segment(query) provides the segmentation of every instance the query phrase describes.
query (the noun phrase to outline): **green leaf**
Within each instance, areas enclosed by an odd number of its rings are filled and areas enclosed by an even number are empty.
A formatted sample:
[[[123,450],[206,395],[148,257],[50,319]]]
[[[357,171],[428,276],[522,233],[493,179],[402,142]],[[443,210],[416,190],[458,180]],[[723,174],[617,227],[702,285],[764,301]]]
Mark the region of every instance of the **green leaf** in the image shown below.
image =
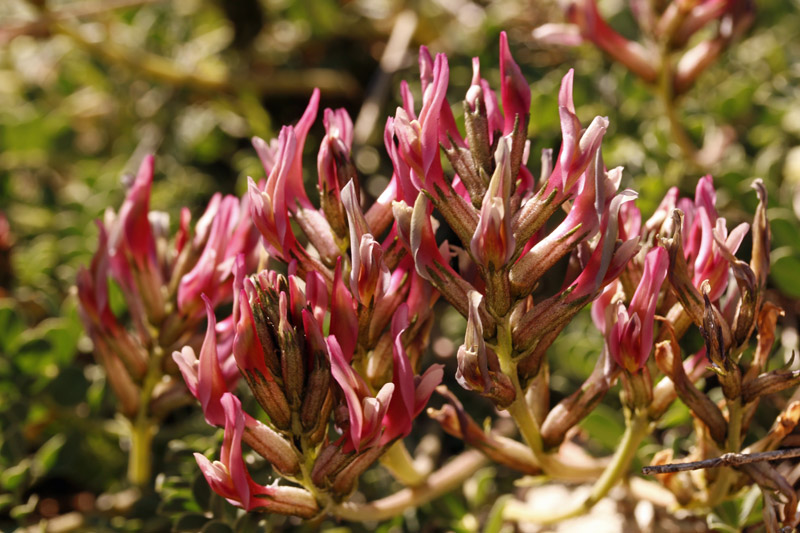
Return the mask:
[[[90,385],[86,378],[82,369],[76,366],[70,365],[61,369],[58,375],[44,388],[44,393],[52,397],[54,401],[61,405],[71,407],[76,405],[85,400]]]
[[[682,402],[673,402],[658,423],[659,428],[668,428],[686,425],[690,423],[691,419],[691,413],[688,407]]]
[[[21,505],[18,505],[12,508],[9,514],[13,519],[19,520],[30,514],[34,512],[39,500],[39,496],[32,494],[26,503]]]
[[[607,405],[600,404],[580,423],[580,427],[587,431],[598,443],[608,450],[613,450],[618,446],[619,441],[625,430],[622,418],[621,413]]]
[[[235,533],[260,533],[262,530],[260,523],[264,517],[254,513],[245,513],[237,519],[234,525],[234,529]]]
[[[207,481],[202,474],[197,474],[192,483],[192,494],[196,502],[201,509],[209,509],[210,505],[211,491]]]
[[[800,298],[800,263],[800,253],[783,246],[783,248],[773,251],[771,259],[771,278],[782,292],[791,297],[796,298]]]
[[[486,519],[483,533],[501,533],[504,523],[503,512],[507,502],[511,499],[511,495],[506,495],[497,499],[490,511]]]
[[[738,526],[743,527],[751,524],[755,524],[758,520],[761,520],[761,514],[757,508],[762,501],[761,489],[757,486],[753,486],[742,499],[738,519]]]
[[[19,487],[21,483],[25,478],[31,466],[30,460],[26,458],[21,461],[16,465],[5,469],[0,475],[0,484],[6,491],[13,491]]]
[[[219,521],[213,521],[208,523],[201,529],[201,533],[234,533],[233,529],[227,524],[223,522]]]
[[[15,500],[14,496],[10,494],[0,494],[0,513],[5,512],[8,508],[12,506]]]
[[[740,533],[740,529],[736,527],[730,525],[724,521],[717,515],[711,512],[707,517],[707,525],[710,530],[715,531],[726,533]]]
[[[201,530],[205,525],[209,523],[211,519],[203,514],[197,513],[187,513],[180,516],[175,523],[172,529],[173,532],[195,532]]]
[[[0,333],[0,351],[9,355],[15,351],[11,348],[16,345],[19,340],[19,336],[24,330],[24,325],[20,319],[18,311],[15,309],[11,300],[0,300]]]
[[[66,441],[66,436],[60,433],[52,437],[39,448],[33,458],[32,470],[35,476],[39,477],[47,473],[55,466],[58,459],[59,453]]]

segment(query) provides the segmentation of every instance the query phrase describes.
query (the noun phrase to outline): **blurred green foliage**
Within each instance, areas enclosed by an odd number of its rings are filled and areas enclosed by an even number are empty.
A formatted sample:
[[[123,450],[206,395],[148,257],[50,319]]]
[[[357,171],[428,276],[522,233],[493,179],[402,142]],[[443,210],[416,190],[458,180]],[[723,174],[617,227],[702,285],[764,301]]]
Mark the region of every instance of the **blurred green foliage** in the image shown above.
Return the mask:
[[[418,96],[415,49],[422,44],[449,55],[451,67],[450,101],[460,102],[471,76],[470,56],[480,56],[484,76],[499,87],[497,46],[499,30],[509,31],[512,51],[533,88],[530,167],[537,173],[539,151],[559,143],[557,89],[566,70],[575,67],[575,102],[584,124],[597,114],[610,117],[611,126],[603,147],[608,166],[625,166],[625,184],[639,190],[642,211],[651,213],[668,187],[675,185],[691,196],[700,171],[686,164],[670,141],[666,121],[650,90],[591,46],[558,50],[533,43],[529,32],[538,25],[561,17],[555,1],[521,1],[368,0],[128,1],[53,0],[46,2],[0,2],[0,211],[9,219],[11,248],[0,255],[0,271],[12,274],[0,289],[0,526],[1,530],[51,520],[52,527],[101,531],[255,531],[267,524],[277,530],[301,525],[284,517],[246,518],[207,490],[190,452],[216,449],[221,436],[191,408],[174,415],[156,441],[159,475],[154,492],[138,496],[123,485],[125,462],[114,405],[79,322],[71,293],[78,267],[89,263],[98,237],[93,221],[122,202],[125,181],[146,152],[158,154],[152,206],[170,213],[174,225],[181,205],[197,214],[214,191],[244,192],[246,177],[264,175],[248,137],[271,137],[281,124],[295,122],[315,85],[321,85],[323,107],[345,107],[355,119],[366,97],[375,97],[381,111],[356,146],[355,160],[362,173],[374,176],[365,189],[375,196],[391,171],[382,149],[382,124],[399,102],[398,80],[407,79]],[[734,135],[722,158],[711,168],[719,194],[718,210],[735,223],[749,219],[757,201],[749,189],[752,178],[763,177],[769,191],[774,242],[771,297],[788,312],[780,356],[796,348],[800,290],[800,53],[798,1],[761,0],[754,28],[705,74],[680,103],[683,122],[699,147],[705,135],[727,126]],[[499,530],[490,508],[498,495],[510,492],[515,474],[494,468],[477,473],[468,487],[387,523],[376,530],[473,531],[488,519]],[[590,372],[603,341],[583,314],[552,347],[553,389],[566,396]],[[596,453],[613,450],[623,422],[613,393],[581,426]],[[404,9],[416,14],[413,35],[398,71],[384,73],[382,93],[379,63],[398,16]],[[659,440],[682,447],[689,413],[677,406],[664,419]],[[753,506],[749,497],[709,518],[710,527],[743,527]],[[451,356],[463,332],[463,320],[458,317],[440,324],[437,357]],[[376,498],[396,488],[383,470],[367,473],[360,487],[365,499]],[[318,120],[307,144],[306,179],[315,182],[315,152],[323,128]],[[622,2],[608,2],[610,20],[624,33],[633,25]],[[484,403],[461,394],[478,421],[492,412]],[[348,532],[351,528],[328,521],[308,527]],[[458,452],[460,443],[442,436],[446,453]]]

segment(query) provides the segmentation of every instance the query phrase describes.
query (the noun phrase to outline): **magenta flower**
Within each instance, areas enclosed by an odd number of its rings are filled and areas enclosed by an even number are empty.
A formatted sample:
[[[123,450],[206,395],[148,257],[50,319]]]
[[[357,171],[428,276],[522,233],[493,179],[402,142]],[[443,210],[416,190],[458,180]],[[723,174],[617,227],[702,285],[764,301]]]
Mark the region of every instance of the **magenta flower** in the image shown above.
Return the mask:
[[[482,267],[498,271],[505,266],[514,254],[516,242],[512,232],[510,200],[512,183],[510,154],[512,147],[512,138],[507,135],[500,138],[495,155],[496,168],[492,176],[482,202],[479,221],[472,239],[470,246],[474,258]]]
[[[216,320],[210,301],[205,295],[201,295],[205,304],[208,320],[206,331],[199,358],[195,354],[194,350],[190,346],[186,346],[180,351],[175,351],[172,356],[179,368],[189,391],[201,404],[207,423],[216,426],[225,426],[225,417],[220,400],[225,393],[229,392],[229,386],[224,377],[219,361],[217,350],[216,327]]]
[[[385,445],[397,439],[403,438],[411,432],[413,420],[417,417],[428,402],[434,390],[441,382],[443,375],[443,365],[430,365],[421,376],[415,376],[410,361],[403,344],[402,336],[409,327],[408,308],[406,304],[402,304],[398,309],[392,321],[391,335],[394,340],[393,345],[393,373],[392,382],[394,389],[383,423],[385,429],[380,444]]]
[[[639,371],[645,364],[653,348],[654,315],[662,285],[666,277],[669,261],[667,252],[664,248],[658,247],[651,250],[646,256],[642,278],[627,309],[622,302],[617,302],[615,322],[606,332],[609,351],[619,365],[631,373]]]
[[[715,233],[731,254],[735,254],[749,229],[749,224],[741,223],[728,234],[725,219],[718,217],[716,209],[716,196],[711,175],[700,178],[697,185],[694,205],[684,202],[679,202],[679,206],[685,209],[684,247],[685,257],[692,271],[692,283],[699,290],[704,280],[710,283],[709,300],[716,301],[724,293],[728,282],[728,271],[730,264],[714,239]]]
[[[500,33],[500,59],[501,93],[504,111],[504,118],[503,135],[509,135],[514,133],[514,124],[518,121],[518,130],[524,137],[527,132],[527,128],[530,111],[531,97],[530,88],[521,71],[511,55],[505,31]]]
[[[596,0],[570,0],[566,5],[565,11],[569,25],[559,24],[546,24],[536,29],[533,35],[538,39],[548,42],[567,45],[576,45],[585,40],[590,41],[609,55],[648,82],[654,82],[658,79],[655,67],[657,59],[653,51],[645,48],[635,41],[630,41],[619,34],[603,19],[598,10]]]
[[[345,438],[346,442],[345,451],[349,448],[357,451],[377,445],[384,431],[383,421],[386,414],[395,389],[395,383],[387,383],[383,385],[376,395],[372,396],[364,379],[351,367],[348,359],[343,352],[335,336],[331,335],[326,339],[331,363],[331,373],[344,394],[348,411],[349,430]]]
[[[251,215],[254,223],[263,237],[268,251],[287,261],[289,260],[298,247],[289,220],[289,212],[286,188],[297,147],[297,140],[292,126],[285,126],[281,130],[278,142],[279,149],[276,156],[274,165],[263,188],[259,187],[252,178],[248,179],[248,188],[250,199]]]
[[[439,53],[434,62],[431,84],[426,86],[423,96],[423,106],[417,119],[406,109],[398,108],[393,123],[394,134],[398,141],[399,153],[411,171],[410,177],[415,187],[419,189],[444,181],[439,155],[439,127],[441,110],[444,103],[449,79],[449,69],[446,56]]]
[[[142,320],[145,312],[150,322],[158,325],[164,317],[164,298],[161,288],[165,284],[157,255],[156,242],[149,217],[149,204],[154,168],[154,157],[148,154],[143,160],[132,185],[117,215],[111,224],[107,225],[109,233],[108,245],[112,271],[124,292],[129,306],[143,310],[133,312],[135,319]],[[145,330],[144,326],[140,324],[140,330]]]
[[[353,295],[359,303],[365,306],[370,306],[373,300],[381,297],[389,283],[390,273],[383,261],[383,249],[370,232],[368,225],[361,210],[354,184],[351,180],[344,188],[342,192],[341,200],[347,215],[347,219],[350,232],[351,261],[350,288]]]
[[[341,258],[337,263],[332,290],[330,331],[338,340],[349,362],[355,350],[358,338],[358,317],[356,313],[356,302],[344,282],[342,269],[343,269]]]
[[[193,454],[206,480],[214,491],[231,503],[248,511],[257,509],[301,516],[309,518],[318,512],[318,506],[313,496],[305,490],[293,487],[273,486],[262,486],[254,481],[248,471],[242,456],[241,443],[245,427],[245,416],[242,411],[240,400],[230,393],[225,393],[220,401],[224,414],[224,437],[219,460],[211,461],[199,453]]]
[[[232,196],[221,197],[218,193],[212,199],[202,220],[210,218],[210,226],[205,234],[198,233],[195,239],[195,248],[202,248],[202,252],[193,269],[181,277],[178,287],[177,299],[179,310],[186,315],[191,315],[194,309],[200,305],[200,294],[207,294],[213,307],[224,301],[229,301],[232,296],[232,284],[228,283],[235,258],[242,254],[248,264],[248,269],[255,266],[255,255],[251,252],[258,247],[258,233],[250,218],[248,196],[241,200]]]

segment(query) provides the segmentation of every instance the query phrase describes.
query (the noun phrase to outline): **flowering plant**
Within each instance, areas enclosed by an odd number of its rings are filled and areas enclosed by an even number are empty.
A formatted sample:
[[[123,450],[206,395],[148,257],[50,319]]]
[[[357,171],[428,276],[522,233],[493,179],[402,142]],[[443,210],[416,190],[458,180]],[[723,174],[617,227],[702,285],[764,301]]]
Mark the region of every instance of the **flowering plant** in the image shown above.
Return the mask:
[[[109,212],[100,229],[100,246],[90,269],[82,271],[77,282],[84,320],[135,436],[151,435],[161,417],[190,394],[200,403],[207,423],[225,429],[218,460],[194,455],[207,482],[216,493],[245,511],[282,513],[312,519],[327,513],[349,520],[381,520],[443,493],[464,480],[488,458],[526,474],[542,474],[553,480],[594,482],[589,495],[575,506],[544,513],[512,499],[502,511],[505,519],[553,522],[588,511],[626,473],[639,446],[678,398],[693,412],[697,434],[690,459],[775,450],[800,420],[800,403],[790,402],[766,437],[744,446],[746,431],[761,397],[800,384],[797,371],[765,371],[779,310],[765,299],[770,241],[765,188],[756,180],[759,205],[753,222],[730,229],[717,212],[712,177],[699,179],[693,201],[672,188],[654,214],[644,222],[631,189],[620,190],[622,168],[606,168],[600,148],[609,120],[597,116],[584,128],[572,100],[573,71],[563,78],[557,99],[562,139],[558,155],[544,149],[538,174],[529,170],[530,89],[502,34],[500,44],[500,100],[483,76],[477,58],[463,105],[463,134],[448,99],[448,57],[419,50],[421,105],[418,109],[408,84],[401,84],[402,106],[387,120],[383,140],[394,170],[390,183],[367,209],[352,159],[353,125],[345,110],[324,110],[325,134],[317,155],[319,208],[310,199],[303,184],[303,148],[318,111],[320,95],[316,90],[297,126],[284,126],[273,141],[253,140],[267,179],[249,181],[245,198],[215,196],[192,234],[184,211],[177,236],[168,240],[165,219],[147,207],[154,160],[147,157],[118,215]],[[749,483],[763,490],[767,523],[798,524],[796,495],[779,471],[762,462],[728,462],[736,467],[686,479],[669,471],[658,478],[680,505],[715,506]],[[466,318],[466,335],[456,355],[455,381],[513,418],[521,440],[479,425],[443,381],[448,379],[441,365],[426,364],[425,355],[440,298]],[[591,302],[593,321],[605,338],[593,372],[578,389],[552,405],[547,350],[573,318]],[[433,472],[414,461],[403,442],[436,389],[446,402],[427,414],[473,448]],[[627,426],[614,456],[596,460],[579,448],[575,428],[618,382]],[[350,501],[361,475],[378,460],[408,489],[369,504]],[[110,274],[122,288],[134,328],[127,330],[109,309],[106,282]],[[262,485],[251,477],[241,449],[243,441],[274,468],[274,484]],[[706,347],[683,361],[681,341],[693,324],[701,331]],[[718,403],[697,382],[713,374],[724,394]],[[753,240],[749,264],[735,256],[749,229]],[[144,484],[150,475],[132,460],[133,479]],[[446,225],[458,242],[437,239],[439,225]],[[671,461],[671,448],[656,454],[655,466]],[[752,358],[744,355],[756,330],[759,344]]]

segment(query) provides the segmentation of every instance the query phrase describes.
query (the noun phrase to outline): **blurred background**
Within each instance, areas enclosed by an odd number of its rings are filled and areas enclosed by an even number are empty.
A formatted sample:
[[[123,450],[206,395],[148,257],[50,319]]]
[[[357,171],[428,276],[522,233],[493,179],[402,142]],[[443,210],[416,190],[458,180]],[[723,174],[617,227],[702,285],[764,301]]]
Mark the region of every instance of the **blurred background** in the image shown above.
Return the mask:
[[[355,160],[369,195],[378,195],[392,174],[381,140],[385,121],[399,103],[399,81],[405,79],[419,98],[417,52],[420,45],[448,54],[451,70],[449,101],[461,102],[471,79],[471,57],[480,56],[483,76],[499,89],[498,32],[508,31],[511,49],[533,89],[530,168],[538,174],[538,152],[560,142],[556,92],[563,74],[574,67],[576,111],[585,125],[596,115],[608,116],[612,124],[602,147],[607,166],[625,166],[624,184],[640,191],[639,207],[648,215],[671,185],[692,196],[697,177],[711,171],[718,189],[718,208],[731,225],[751,218],[757,201],[749,186],[755,176],[764,179],[769,190],[773,233],[771,299],[787,310],[775,366],[788,360],[797,347],[800,306],[800,1],[760,0],[754,26],[703,74],[680,103],[680,120],[696,145],[722,131],[729,142],[707,169],[686,162],[670,140],[666,117],[648,87],[589,44],[570,49],[536,43],[530,33],[541,24],[564,20],[556,1],[384,0],[5,0],[0,3],[0,530],[44,524],[48,531],[92,530],[96,531],[245,530],[257,521],[239,517],[202,483],[190,452],[215,447],[220,435],[192,410],[173,420],[157,438],[161,474],[151,495],[124,488],[125,454],[120,445],[113,401],[78,319],[72,291],[78,267],[89,263],[98,237],[93,221],[122,201],[129,180],[145,153],[157,154],[152,208],[168,212],[175,226],[181,205],[198,215],[214,192],[244,193],[247,176],[264,176],[249,139],[254,135],[271,139],[282,125],[299,119],[314,86],[322,89],[321,107],[345,107],[356,123]],[[471,531],[489,519],[494,498],[510,489],[517,474],[492,468],[480,472],[462,491],[383,525],[382,529]],[[568,393],[590,372],[603,341],[583,314],[552,347],[553,388]],[[612,398],[582,424],[598,454],[616,447],[623,420]],[[446,313],[433,341],[433,357],[448,362],[463,337],[463,319]],[[610,23],[627,37],[636,37],[633,18],[622,0],[599,2]],[[357,497],[371,499],[391,492],[393,482],[379,469],[366,475]],[[307,184],[316,184],[316,151],[324,130],[318,119],[305,146]],[[664,421],[664,433],[689,421],[688,411],[677,409]],[[273,528],[295,524],[282,518],[269,519]],[[474,409],[488,417],[492,411],[480,402]],[[112,292],[112,304],[121,307],[120,294]],[[210,509],[215,519],[210,525],[204,512]]]

